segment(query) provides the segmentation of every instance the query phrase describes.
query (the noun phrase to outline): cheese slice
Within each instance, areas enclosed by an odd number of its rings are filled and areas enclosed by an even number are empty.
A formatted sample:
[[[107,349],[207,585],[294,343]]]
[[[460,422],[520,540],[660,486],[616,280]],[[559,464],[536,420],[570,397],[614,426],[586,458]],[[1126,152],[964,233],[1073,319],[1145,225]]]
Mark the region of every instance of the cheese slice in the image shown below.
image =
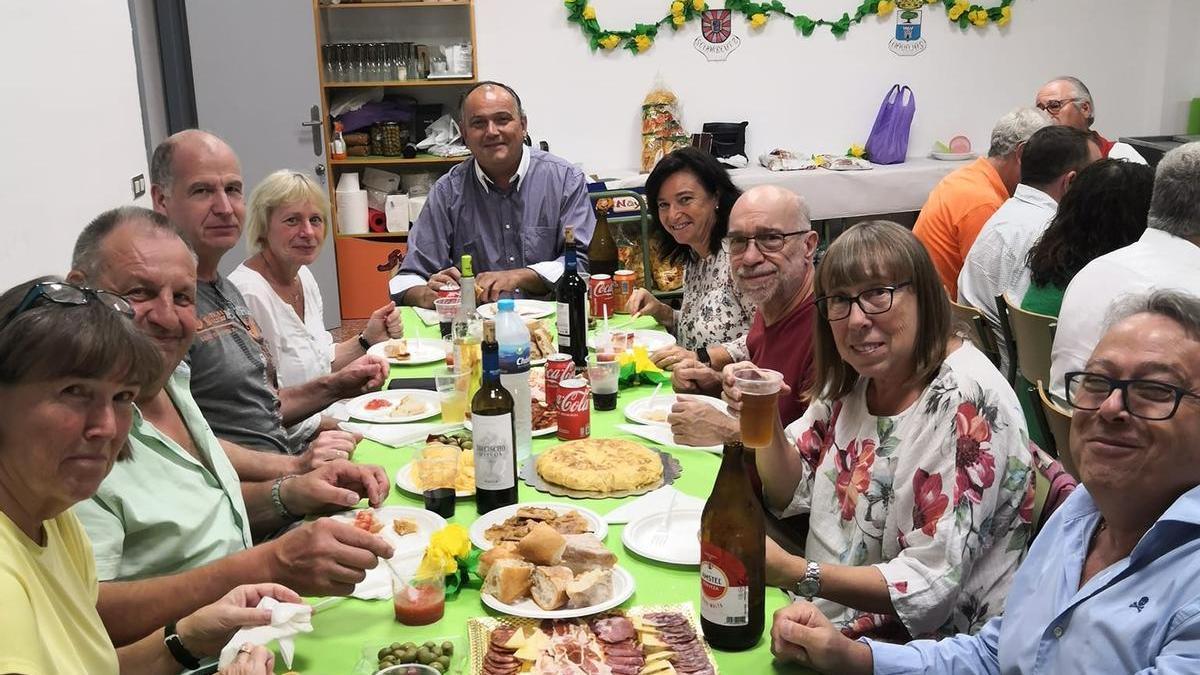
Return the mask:
[[[646,664],[648,665],[656,661],[663,660],[668,660],[675,655],[675,652],[667,650],[649,654],[646,658]]]
[[[525,634],[525,628],[518,628],[504,645],[505,649],[517,650],[525,645],[527,641],[527,638]]]
[[[642,636],[642,645],[646,654],[664,651],[668,649],[669,645],[659,639],[654,635],[647,634]]]
[[[551,639],[541,630],[535,630],[526,640],[524,644],[514,654],[515,657],[523,661],[536,661],[539,656],[544,652]]]
[[[639,673],[639,675],[675,675],[676,671],[669,662],[660,660],[647,664]]]

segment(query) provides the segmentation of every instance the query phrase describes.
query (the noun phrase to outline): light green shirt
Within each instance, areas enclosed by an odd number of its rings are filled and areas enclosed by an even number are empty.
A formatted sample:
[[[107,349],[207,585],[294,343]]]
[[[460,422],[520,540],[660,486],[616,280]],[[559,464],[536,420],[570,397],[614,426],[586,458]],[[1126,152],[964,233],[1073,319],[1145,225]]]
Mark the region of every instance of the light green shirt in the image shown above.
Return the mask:
[[[133,580],[172,574],[201,566],[253,546],[239,478],[190,393],[190,371],[182,363],[164,387],[190,433],[203,463],[157,429],[136,410],[130,434],[131,458],[117,462],[95,496],[74,507],[93,544],[98,580]]]

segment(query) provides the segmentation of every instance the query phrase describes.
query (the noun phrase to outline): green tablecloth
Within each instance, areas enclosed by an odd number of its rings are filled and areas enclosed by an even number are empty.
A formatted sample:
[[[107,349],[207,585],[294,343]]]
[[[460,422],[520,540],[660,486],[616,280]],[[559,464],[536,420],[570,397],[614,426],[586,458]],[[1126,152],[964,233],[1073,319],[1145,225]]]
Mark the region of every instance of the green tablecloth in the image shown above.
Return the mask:
[[[455,637],[465,646],[466,622],[471,617],[495,613],[481,603],[477,583],[460,591],[456,598],[447,598],[445,616],[437,623],[422,627],[406,627],[394,622],[392,604],[387,601],[364,601],[351,598],[314,616],[314,633],[297,637],[294,669],[305,675],[351,673],[365,645],[395,641],[422,641]],[[700,587],[697,568],[671,566],[648,561],[628,552],[621,543],[623,525],[610,525],[606,545],[617,554],[620,564],[632,574],[638,583],[633,597],[621,606],[690,602],[698,614]],[[766,604],[767,630],[755,649],[738,653],[715,652],[719,670],[730,675],[765,672],[773,669],[769,643],[770,615],[787,602],[783,593],[768,588]],[[720,456],[704,451],[667,448],[681,463],[683,472],[673,485],[686,494],[704,498],[709,494],[720,463]],[[653,386],[620,389],[617,411],[592,412],[592,437],[618,437],[643,442],[638,437],[616,431],[616,425],[624,421],[621,411],[627,403],[653,394]],[[393,478],[400,467],[411,460],[415,447],[395,449],[364,440],[355,453],[355,461],[382,465]],[[561,501],[588,508],[603,514],[632,499],[574,500],[541,493],[519,481],[519,501]],[[408,337],[438,337],[438,326],[425,326],[410,309],[405,309],[405,332]],[[467,528],[476,517],[474,499],[459,500],[453,521]],[[392,376],[427,376],[443,364],[392,367]],[[422,507],[421,498],[400,491],[394,487],[386,504]],[[533,453],[540,453],[558,442],[552,436],[533,440]],[[654,321],[646,316],[636,321],[636,328],[654,327]],[[798,669],[775,666],[776,672],[804,672]]]

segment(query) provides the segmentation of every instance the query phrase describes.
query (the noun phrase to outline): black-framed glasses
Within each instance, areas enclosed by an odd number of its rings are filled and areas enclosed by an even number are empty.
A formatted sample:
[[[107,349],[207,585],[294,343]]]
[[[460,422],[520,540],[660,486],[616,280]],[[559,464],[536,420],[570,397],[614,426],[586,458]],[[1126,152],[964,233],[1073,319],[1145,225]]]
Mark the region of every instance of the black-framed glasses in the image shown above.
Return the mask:
[[[1044,102],[1039,102],[1035,105],[1038,109],[1046,111],[1050,113],[1058,113],[1065,105],[1077,102],[1079,98],[1067,98],[1065,99],[1051,99]]]
[[[845,319],[849,316],[852,304],[857,304],[864,314],[870,315],[884,313],[890,310],[894,301],[894,295],[897,290],[911,285],[911,280],[893,285],[867,289],[853,296],[839,295],[827,295],[816,299],[816,304],[821,315],[828,321],[837,321]]]
[[[813,230],[804,230],[787,233],[767,233],[753,236],[731,235],[724,237],[721,242],[722,249],[727,253],[736,254],[742,254],[747,250],[750,242],[754,242],[761,252],[777,252],[783,249],[788,237],[805,234]]]
[[[60,305],[83,305],[93,301],[98,302],[132,319],[135,315],[135,311],[127,299],[118,294],[103,290],[77,286],[61,282],[41,282],[30,288],[21,301],[0,323],[1,331],[14,319],[22,313],[38,305],[42,301],[48,301]]]
[[[1124,409],[1133,416],[1152,421],[1168,420],[1175,415],[1183,398],[1200,399],[1200,394],[1169,383],[1142,379],[1116,379],[1100,374],[1081,371],[1073,371],[1066,374],[1066,387],[1067,401],[1070,406],[1080,410],[1097,411],[1116,389],[1121,391]]]

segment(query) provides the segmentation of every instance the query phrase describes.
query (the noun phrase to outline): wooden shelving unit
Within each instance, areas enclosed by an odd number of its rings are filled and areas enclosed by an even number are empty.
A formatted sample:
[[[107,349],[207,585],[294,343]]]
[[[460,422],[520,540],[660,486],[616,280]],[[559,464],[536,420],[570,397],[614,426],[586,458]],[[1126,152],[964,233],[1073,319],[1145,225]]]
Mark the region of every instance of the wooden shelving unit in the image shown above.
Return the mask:
[[[327,177],[343,319],[366,318],[382,299],[361,290],[368,285],[374,295],[378,284],[385,286],[394,268],[387,265],[406,250],[406,233],[371,233],[352,235],[339,233],[335,188],[341,173],[375,167],[395,172],[443,172],[464,161],[466,157],[449,158],[426,154],[411,158],[384,156],[353,156],[338,160],[329,159],[329,143],[332,138],[331,99],[335,93],[371,87],[382,87],[389,93],[401,93],[428,102],[443,103],[457,96],[456,92],[477,83],[479,56],[476,37],[474,0],[430,0],[399,2],[345,2],[327,4],[321,0],[311,0],[326,154]],[[436,79],[341,82],[326,80],[323,44],[333,42],[418,42],[435,47],[446,34],[470,41],[472,49],[472,71],[468,77]],[[360,10],[378,10],[364,15]]]

